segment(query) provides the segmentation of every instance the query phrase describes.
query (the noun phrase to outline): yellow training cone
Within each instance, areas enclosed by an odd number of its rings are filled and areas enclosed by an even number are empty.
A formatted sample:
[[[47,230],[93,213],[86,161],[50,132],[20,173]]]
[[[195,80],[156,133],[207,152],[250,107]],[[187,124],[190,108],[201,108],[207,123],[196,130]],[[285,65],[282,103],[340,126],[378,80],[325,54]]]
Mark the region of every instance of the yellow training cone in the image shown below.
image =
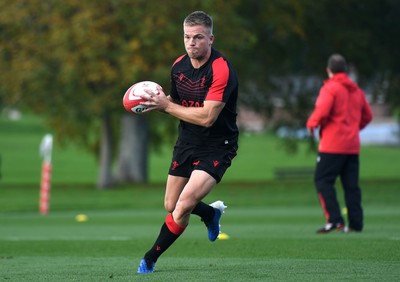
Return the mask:
[[[88,216],[84,214],[79,214],[75,216],[75,220],[78,222],[84,222],[88,221]]]
[[[224,233],[220,233],[218,237],[218,239],[222,240],[226,240],[230,238],[230,236],[228,234]]]

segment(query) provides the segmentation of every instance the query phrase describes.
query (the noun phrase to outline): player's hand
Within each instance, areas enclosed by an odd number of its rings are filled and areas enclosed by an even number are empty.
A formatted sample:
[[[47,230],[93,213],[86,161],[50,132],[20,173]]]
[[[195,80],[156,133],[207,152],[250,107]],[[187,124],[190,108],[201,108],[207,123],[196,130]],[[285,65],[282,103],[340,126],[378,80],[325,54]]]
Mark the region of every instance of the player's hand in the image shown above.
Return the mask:
[[[165,94],[162,88],[157,86],[158,94],[154,93],[150,90],[143,90],[147,93],[140,96],[141,98],[146,100],[146,102],[141,102],[140,104],[148,107],[147,109],[142,111],[143,112],[147,112],[153,110],[158,110],[164,112],[165,110],[168,106],[170,102],[170,101]]]
[[[314,138],[314,128],[313,127],[309,127],[308,130],[308,131],[310,134],[310,136]]]

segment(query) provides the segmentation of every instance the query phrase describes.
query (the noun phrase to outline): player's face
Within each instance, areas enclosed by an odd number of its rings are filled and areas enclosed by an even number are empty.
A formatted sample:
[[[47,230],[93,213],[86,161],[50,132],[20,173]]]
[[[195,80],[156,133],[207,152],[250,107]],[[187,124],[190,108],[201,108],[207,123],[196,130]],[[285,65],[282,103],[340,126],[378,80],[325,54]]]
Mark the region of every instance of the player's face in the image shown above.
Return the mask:
[[[184,25],[184,43],[186,51],[188,55],[192,60],[196,60],[200,61],[207,60],[211,51],[211,46],[213,42],[214,36],[210,34],[208,29],[201,25],[194,26],[190,26]]]

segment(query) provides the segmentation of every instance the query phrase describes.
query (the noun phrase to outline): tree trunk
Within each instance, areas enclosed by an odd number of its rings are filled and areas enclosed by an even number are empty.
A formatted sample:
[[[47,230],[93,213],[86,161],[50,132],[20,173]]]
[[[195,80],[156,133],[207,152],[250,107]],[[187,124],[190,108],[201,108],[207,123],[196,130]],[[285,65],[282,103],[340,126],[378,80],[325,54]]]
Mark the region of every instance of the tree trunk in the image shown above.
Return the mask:
[[[149,132],[147,120],[142,116],[138,115],[126,114],[121,117],[121,132],[119,152],[117,163],[117,179],[121,182],[148,182],[148,154]]]
[[[114,183],[112,172],[112,128],[111,117],[106,114],[103,118],[102,123],[102,127],[100,149],[100,166],[98,178],[97,187],[100,189],[110,188]]]

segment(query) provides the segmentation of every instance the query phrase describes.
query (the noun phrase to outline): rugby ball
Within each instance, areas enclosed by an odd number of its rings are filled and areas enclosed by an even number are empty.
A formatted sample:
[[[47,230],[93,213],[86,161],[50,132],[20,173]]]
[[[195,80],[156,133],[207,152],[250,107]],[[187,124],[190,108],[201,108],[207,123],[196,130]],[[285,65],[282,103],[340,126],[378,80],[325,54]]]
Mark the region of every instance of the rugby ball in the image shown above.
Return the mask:
[[[158,91],[157,86],[161,87],[157,83],[150,81],[144,81],[133,84],[127,91],[126,91],[123,97],[123,105],[125,109],[129,112],[137,114],[143,113],[141,112],[149,107],[139,104],[142,102],[146,102],[146,100],[141,98],[140,95],[146,94],[145,90],[149,90],[155,94],[158,94]]]

